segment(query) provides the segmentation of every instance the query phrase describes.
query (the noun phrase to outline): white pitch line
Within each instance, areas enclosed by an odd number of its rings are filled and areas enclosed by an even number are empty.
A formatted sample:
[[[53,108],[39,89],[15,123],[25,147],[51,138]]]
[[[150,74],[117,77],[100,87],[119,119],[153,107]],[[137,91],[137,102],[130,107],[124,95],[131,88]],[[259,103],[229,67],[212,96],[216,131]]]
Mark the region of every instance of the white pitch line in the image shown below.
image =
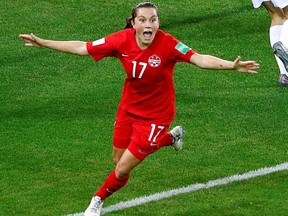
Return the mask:
[[[129,201],[120,202],[117,204],[106,207],[102,209],[101,214],[103,214],[120,210],[137,206],[154,201],[163,199],[181,194],[188,193],[194,191],[200,190],[201,189],[205,189],[221,185],[225,185],[233,182],[245,180],[257,177],[262,176],[279,171],[288,170],[288,162],[271,167],[266,167],[253,171],[241,174],[238,174],[231,176],[219,179],[209,181],[206,183],[193,184],[188,186],[170,190],[141,197],[133,199]],[[77,213],[75,214],[71,214],[66,216],[83,216],[85,213]]]

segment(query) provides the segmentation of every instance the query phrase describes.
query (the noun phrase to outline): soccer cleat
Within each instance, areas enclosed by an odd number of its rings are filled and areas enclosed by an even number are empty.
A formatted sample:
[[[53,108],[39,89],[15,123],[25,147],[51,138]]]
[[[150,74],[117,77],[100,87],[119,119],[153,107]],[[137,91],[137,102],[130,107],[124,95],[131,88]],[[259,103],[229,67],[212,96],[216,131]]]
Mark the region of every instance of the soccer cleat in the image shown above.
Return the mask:
[[[183,144],[182,137],[185,132],[185,131],[182,126],[177,126],[173,128],[170,132],[170,133],[172,136],[174,140],[173,144],[172,142],[172,148],[173,146],[174,150],[178,151],[182,149]]]
[[[286,48],[284,46],[281,41],[276,42],[273,46],[273,53],[282,61],[287,72],[288,72],[288,52]]]
[[[286,87],[284,86],[288,86],[288,76],[285,74],[281,74],[279,77],[279,83],[278,81],[279,86]]]
[[[91,201],[90,205],[88,207],[85,211],[84,216],[100,216],[101,209],[103,204],[103,202],[100,197],[96,196],[94,196]]]

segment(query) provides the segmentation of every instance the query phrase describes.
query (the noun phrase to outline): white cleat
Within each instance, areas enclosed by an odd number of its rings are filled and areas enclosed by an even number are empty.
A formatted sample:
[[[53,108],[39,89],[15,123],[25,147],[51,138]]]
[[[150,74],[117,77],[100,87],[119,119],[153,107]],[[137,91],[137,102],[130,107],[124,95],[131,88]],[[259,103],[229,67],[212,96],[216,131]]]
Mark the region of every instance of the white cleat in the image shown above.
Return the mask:
[[[182,126],[177,126],[173,128],[170,132],[170,133],[174,139],[174,141],[172,145],[172,146],[176,152],[177,151],[178,151],[182,149],[183,144],[182,137],[185,132],[185,131]]]
[[[90,205],[88,207],[85,211],[84,216],[100,216],[101,209],[103,204],[103,202],[100,197],[96,196],[94,196],[91,201]]]

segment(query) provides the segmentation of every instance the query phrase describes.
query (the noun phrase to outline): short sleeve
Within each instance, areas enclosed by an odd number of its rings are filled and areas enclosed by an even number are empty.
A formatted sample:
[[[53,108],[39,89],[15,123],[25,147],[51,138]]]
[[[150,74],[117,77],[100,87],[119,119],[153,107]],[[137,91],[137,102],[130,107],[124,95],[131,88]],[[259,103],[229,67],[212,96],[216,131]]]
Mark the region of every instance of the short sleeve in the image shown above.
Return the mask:
[[[172,54],[171,56],[175,62],[190,62],[190,59],[192,55],[196,53],[197,52],[193,50],[182,42],[172,36],[171,36],[172,38],[170,39],[171,41],[170,45],[171,43]]]
[[[107,37],[96,40],[92,42],[87,42],[86,45],[88,53],[92,56],[95,61],[98,61],[105,57],[110,57],[115,56],[115,49],[113,45],[113,43],[112,36],[105,36]]]

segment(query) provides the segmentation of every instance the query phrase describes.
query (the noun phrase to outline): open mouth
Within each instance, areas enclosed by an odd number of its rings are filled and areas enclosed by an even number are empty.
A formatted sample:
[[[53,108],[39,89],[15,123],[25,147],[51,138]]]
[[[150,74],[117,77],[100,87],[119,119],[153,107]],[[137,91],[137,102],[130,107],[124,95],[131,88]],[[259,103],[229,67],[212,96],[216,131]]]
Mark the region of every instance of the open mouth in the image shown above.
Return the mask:
[[[147,30],[143,32],[144,39],[145,38],[150,38],[152,35],[152,31],[151,30]]]

